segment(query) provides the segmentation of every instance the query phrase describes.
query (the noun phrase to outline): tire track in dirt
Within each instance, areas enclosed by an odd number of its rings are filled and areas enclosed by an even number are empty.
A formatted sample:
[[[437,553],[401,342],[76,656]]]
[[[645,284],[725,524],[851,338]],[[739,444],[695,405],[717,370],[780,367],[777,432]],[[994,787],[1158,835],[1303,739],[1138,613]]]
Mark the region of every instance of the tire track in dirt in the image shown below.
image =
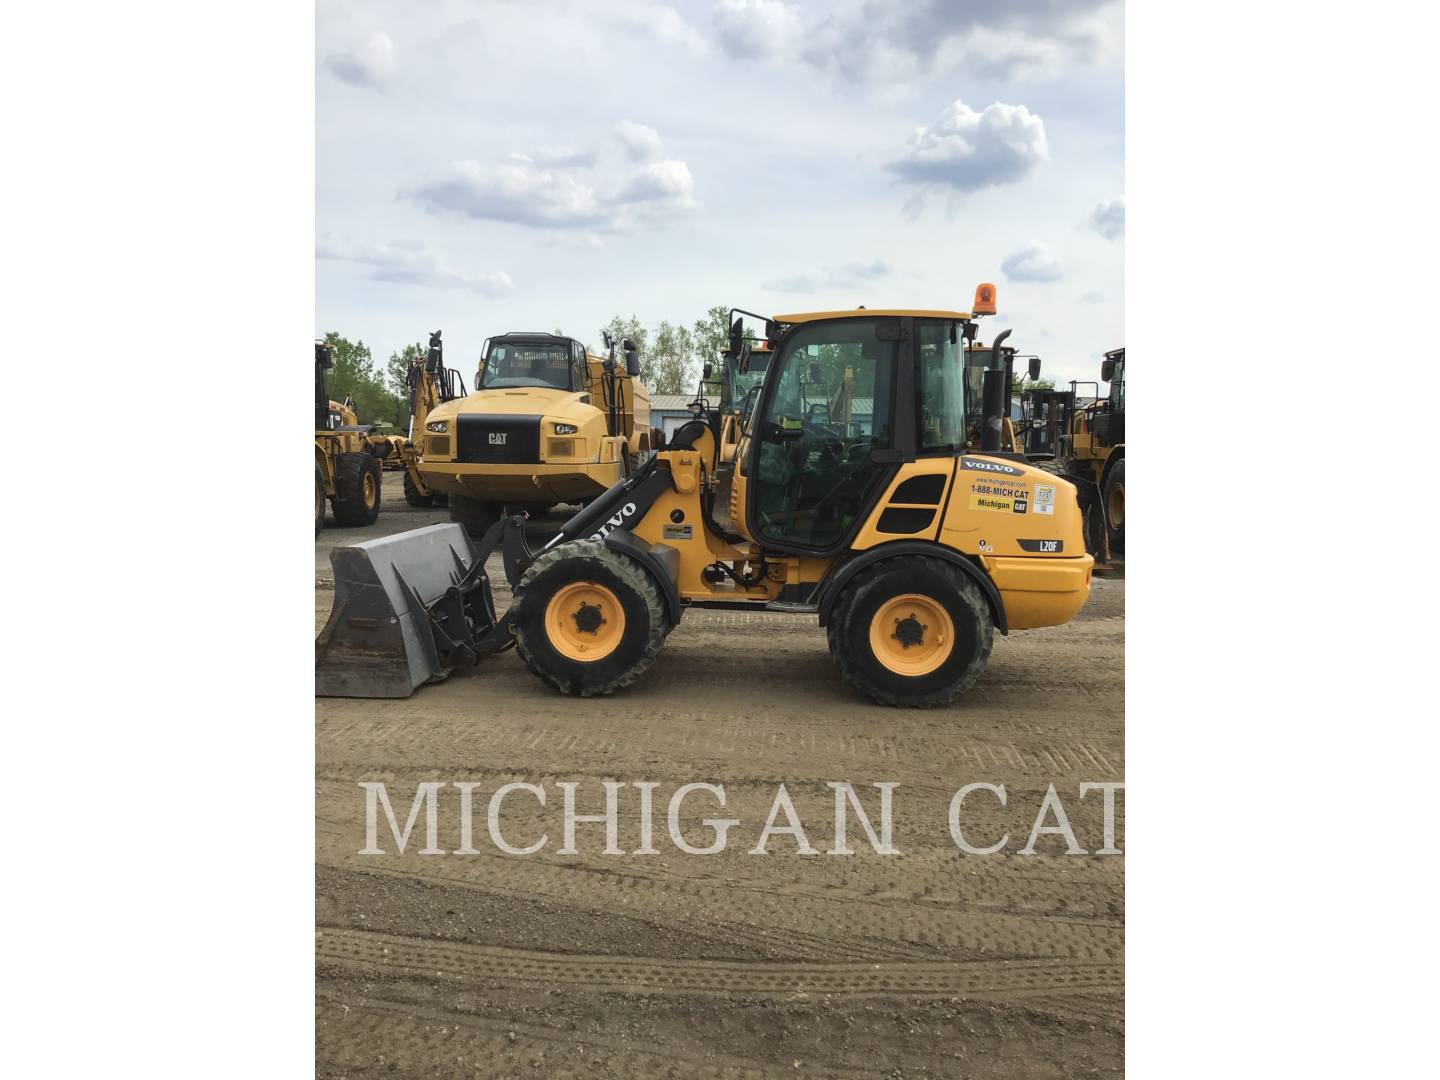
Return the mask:
[[[759,998],[790,998],[800,995],[863,997],[884,996],[999,999],[1084,992],[1118,992],[1122,985],[1123,965],[1111,963],[1081,963],[1051,960],[870,962],[818,964],[741,963],[534,952],[325,926],[316,933],[317,962],[369,974],[501,985],[533,983],[637,995],[690,995]]]

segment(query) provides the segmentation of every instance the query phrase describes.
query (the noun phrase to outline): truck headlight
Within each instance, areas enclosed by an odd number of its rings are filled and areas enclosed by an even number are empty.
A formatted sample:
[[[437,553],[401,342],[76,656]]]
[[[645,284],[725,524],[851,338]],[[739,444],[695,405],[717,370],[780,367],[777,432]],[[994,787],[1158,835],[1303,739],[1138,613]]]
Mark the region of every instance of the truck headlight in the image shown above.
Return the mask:
[[[444,433],[447,429],[447,421],[431,421],[426,423],[426,430],[430,432],[439,433]]]
[[[578,431],[578,426],[573,424],[563,423],[557,423],[555,426],[555,433],[558,435],[575,435]]]

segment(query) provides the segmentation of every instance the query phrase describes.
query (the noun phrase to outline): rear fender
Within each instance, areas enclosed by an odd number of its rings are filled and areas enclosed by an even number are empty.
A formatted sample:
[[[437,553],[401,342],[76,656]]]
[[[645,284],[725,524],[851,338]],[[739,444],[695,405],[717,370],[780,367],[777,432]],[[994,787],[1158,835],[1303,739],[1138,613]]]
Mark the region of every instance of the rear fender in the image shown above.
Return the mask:
[[[1003,602],[998,590],[987,574],[963,555],[945,546],[931,542],[911,541],[898,541],[868,549],[832,570],[826,580],[821,583],[818,607],[820,626],[825,626],[835,602],[846,586],[858,573],[886,559],[903,556],[924,556],[941,559],[957,566],[976,582],[989,603],[995,628],[1003,635],[1008,635],[1008,624]]]

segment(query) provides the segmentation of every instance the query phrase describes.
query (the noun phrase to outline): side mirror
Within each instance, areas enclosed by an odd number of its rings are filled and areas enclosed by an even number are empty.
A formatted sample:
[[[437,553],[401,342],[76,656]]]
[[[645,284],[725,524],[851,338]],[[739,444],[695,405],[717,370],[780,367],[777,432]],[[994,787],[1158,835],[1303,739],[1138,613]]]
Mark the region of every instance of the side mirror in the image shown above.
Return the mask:
[[[1041,371],[1041,358],[1034,356],[1029,359],[1028,377],[1030,381],[1035,381],[1039,379]]]
[[[738,355],[743,341],[743,316],[737,316],[731,325],[729,331],[728,351],[733,355]]]
[[[640,362],[637,348],[631,340],[627,338],[623,342],[622,347],[625,357],[627,374],[632,377],[638,377],[640,373]]]
[[[702,381],[709,381],[711,378],[713,369],[711,364],[707,362],[703,365],[702,374]]]
[[[1100,379],[1104,382],[1110,382],[1114,376],[1115,364],[1115,359],[1107,359],[1102,362]]]

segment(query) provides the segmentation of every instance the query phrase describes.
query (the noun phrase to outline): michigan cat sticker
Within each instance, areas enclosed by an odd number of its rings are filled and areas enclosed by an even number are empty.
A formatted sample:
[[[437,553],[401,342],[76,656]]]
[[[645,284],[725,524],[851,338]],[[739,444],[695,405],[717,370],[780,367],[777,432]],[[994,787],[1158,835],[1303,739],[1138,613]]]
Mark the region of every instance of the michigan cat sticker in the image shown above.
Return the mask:
[[[1026,514],[1030,498],[1028,487],[1002,481],[977,481],[971,485],[970,509]]]

